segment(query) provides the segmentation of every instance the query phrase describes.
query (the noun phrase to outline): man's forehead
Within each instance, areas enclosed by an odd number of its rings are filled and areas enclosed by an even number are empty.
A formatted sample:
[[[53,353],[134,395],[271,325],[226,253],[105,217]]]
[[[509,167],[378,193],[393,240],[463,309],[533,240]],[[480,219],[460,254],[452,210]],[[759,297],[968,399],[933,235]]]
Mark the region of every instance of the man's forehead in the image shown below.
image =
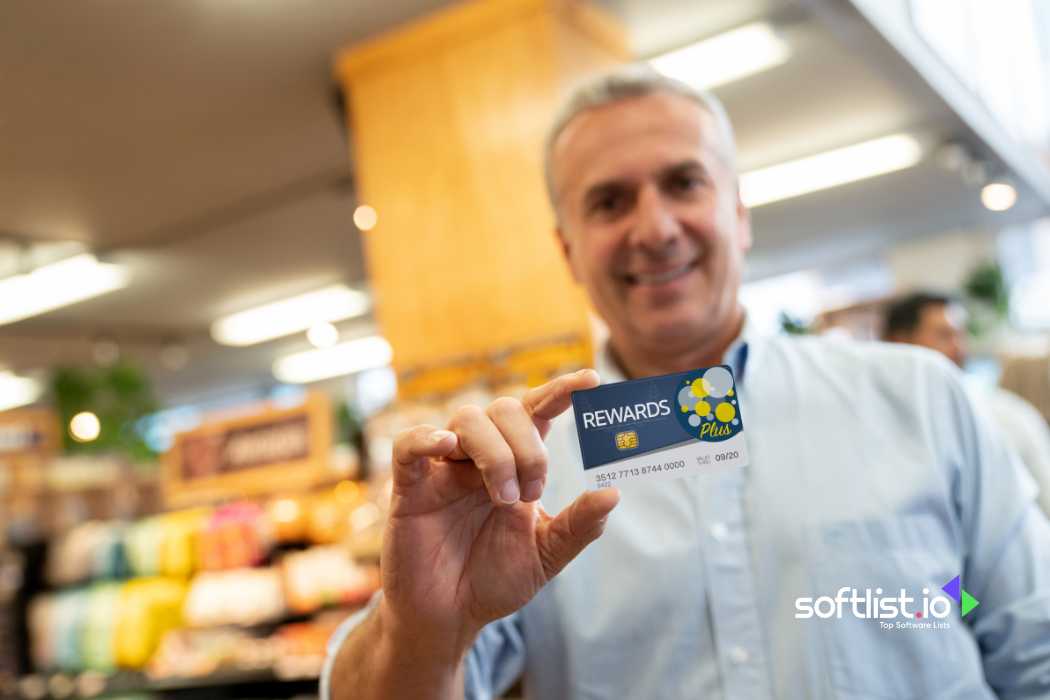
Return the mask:
[[[598,174],[589,171],[614,170],[621,167],[652,165],[666,159],[669,164],[690,157],[703,161],[716,150],[718,136],[713,117],[698,104],[686,98],[670,94],[654,94],[615,102],[582,112],[568,124],[555,142],[553,152],[555,181],[560,191],[566,183]]]

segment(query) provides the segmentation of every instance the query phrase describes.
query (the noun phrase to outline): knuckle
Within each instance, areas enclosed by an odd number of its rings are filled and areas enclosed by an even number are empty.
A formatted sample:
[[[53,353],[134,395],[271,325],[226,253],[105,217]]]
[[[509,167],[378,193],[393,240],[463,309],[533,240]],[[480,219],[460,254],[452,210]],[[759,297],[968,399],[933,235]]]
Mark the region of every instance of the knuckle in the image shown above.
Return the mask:
[[[547,465],[547,461],[548,457],[546,449],[541,445],[535,449],[531,449],[518,457],[517,462],[518,470],[524,474],[537,475],[543,472]]]
[[[513,416],[523,411],[521,402],[511,397],[500,397],[493,401],[489,406],[486,413],[492,418],[501,418]]]
[[[476,421],[485,414],[478,406],[471,404],[466,404],[457,408],[453,413],[450,425],[457,426],[468,425]]]
[[[515,468],[515,462],[514,457],[509,448],[492,450],[487,454],[475,458],[475,462],[482,471],[486,473],[495,473],[514,472]]]
[[[398,436],[398,440],[402,441],[406,443],[413,444],[420,442],[434,430],[433,426],[425,425],[418,425],[401,431]]]

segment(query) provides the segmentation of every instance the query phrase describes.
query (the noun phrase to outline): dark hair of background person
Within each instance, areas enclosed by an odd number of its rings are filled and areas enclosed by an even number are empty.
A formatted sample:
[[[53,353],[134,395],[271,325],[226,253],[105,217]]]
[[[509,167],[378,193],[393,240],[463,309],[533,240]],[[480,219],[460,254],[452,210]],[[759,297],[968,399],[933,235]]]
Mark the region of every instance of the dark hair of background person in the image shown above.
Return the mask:
[[[947,306],[958,302],[955,298],[949,295],[933,292],[922,291],[911,293],[892,302],[887,306],[884,315],[883,338],[887,340],[892,340],[914,332],[920,322],[922,311],[929,306]]]

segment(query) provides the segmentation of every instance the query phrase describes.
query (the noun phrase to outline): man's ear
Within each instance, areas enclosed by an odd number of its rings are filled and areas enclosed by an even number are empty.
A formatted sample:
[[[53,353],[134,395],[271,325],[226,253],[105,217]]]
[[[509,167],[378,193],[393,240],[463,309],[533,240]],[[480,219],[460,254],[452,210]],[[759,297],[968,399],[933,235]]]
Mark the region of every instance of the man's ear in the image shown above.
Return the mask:
[[[738,223],[737,225],[738,243],[742,252],[747,253],[751,248],[753,243],[750,214],[749,210],[744,204],[739,194],[738,189],[737,200],[737,211]]]
[[[555,232],[560,248],[572,275],[573,279],[576,283],[580,283],[580,279],[576,272],[571,253],[571,246],[568,237],[560,225],[556,225]]]

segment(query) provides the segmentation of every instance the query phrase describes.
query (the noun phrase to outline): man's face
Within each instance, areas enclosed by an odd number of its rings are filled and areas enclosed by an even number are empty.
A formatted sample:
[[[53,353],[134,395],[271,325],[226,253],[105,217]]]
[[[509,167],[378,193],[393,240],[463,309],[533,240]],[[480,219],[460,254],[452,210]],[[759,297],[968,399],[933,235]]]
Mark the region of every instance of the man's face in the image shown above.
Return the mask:
[[[921,309],[918,324],[906,342],[924,346],[942,353],[958,366],[962,367],[966,360],[967,351],[963,311],[957,305],[929,304]]]
[[[584,112],[571,121],[553,145],[553,178],[560,216],[560,235],[573,275],[584,287],[614,336],[647,347],[678,348],[714,337],[738,316],[737,296],[745,252],[751,244],[749,216],[738,197],[736,177],[723,154],[728,150],[712,116],[694,102],[673,94],[657,94],[617,102]]]

